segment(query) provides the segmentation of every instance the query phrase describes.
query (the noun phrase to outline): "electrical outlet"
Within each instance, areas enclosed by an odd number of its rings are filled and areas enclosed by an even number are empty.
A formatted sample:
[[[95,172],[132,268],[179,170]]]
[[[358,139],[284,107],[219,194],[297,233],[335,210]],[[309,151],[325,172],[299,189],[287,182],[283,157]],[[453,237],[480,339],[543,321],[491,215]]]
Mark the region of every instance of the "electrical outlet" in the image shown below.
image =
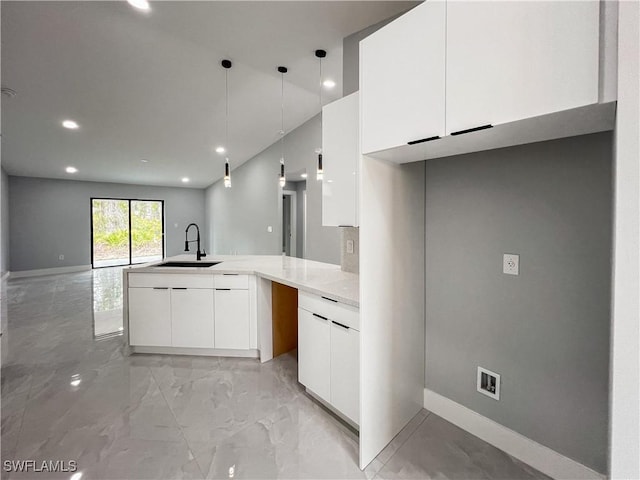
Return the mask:
[[[59,258],[60,261],[64,260],[64,256],[65,255],[61,254],[60,253]]]
[[[272,233],[273,231],[273,227],[271,226],[267,226],[267,231],[268,233]]]
[[[500,400],[500,375],[496,373],[479,366],[477,368],[477,391],[496,400]]]
[[[511,275],[519,275],[519,255],[515,254],[503,254],[503,273]]]
[[[348,254],[353,254],[354,252],[354,241],[352,240],[347,240],[346,245],[346,249]]]

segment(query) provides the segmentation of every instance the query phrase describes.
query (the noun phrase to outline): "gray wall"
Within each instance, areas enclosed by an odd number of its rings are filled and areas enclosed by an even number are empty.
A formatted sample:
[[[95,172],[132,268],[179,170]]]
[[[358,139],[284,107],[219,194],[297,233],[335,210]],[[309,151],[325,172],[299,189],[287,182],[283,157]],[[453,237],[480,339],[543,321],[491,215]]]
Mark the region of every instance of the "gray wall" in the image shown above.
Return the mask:
[[[607,447],[612,219],[612,136],[610,132],[426,161],[426,387],[604,474],[607,468]],[[476,366],[483,366],[502,375],[501,400],[496,401],[476,392]],[[520,254],[520,276],[502,275],[502,253]]]
[[[4,169],[0,169],[0,251],[0,256],[1,260],[0,264],[0,268],[2,275],[9,270],[9,244],[10,240],[9,233],[9,177]]]
[[[276,255],[281,253],[282,205],[278,183],[279,164],[281,156],[280,142],[276,142],[262,152],[232,171],[232,188],[226,190],[221,179],[206,190],[206,214],[209,237],[214,240],[210,247],[217,254],[267,254]],[[307,186],[307,251],[304,258],[336,264],[340,263],[340,244],[338,227],[322,227],[321,206],[321,183],[315,180],[316,158],[315,149],[321,146],[321,115],[317,115],[285,136],[285,156],[287,172],[298,172],[305,168],[309,175]],[[268,225],[273,227],[273,233],[266,232]]]
[[[10,271],[17,271],[69,266],[88,265],[91,261],[90,217],[90,197],[150,199],[165,201],[166,256],[181,254],[184,247],[184,230],[191,221],[204,227],[204,190],[198,189],[144,186],[9,176],[10,255]],[[64,254],[64,261],[58,260],[59,254]]]

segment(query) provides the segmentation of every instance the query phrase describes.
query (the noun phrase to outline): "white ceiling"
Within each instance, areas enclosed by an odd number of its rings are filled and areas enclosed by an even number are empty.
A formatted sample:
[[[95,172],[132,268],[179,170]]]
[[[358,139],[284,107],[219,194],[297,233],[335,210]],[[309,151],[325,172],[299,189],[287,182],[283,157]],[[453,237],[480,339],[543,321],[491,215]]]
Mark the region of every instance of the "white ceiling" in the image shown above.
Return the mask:
[[[224,142],[224,71],[219,62],[225,57],[235,62],[229,73],[230,96],[229,155],[233,169],[280,138],[280,76],[275,67],[283,64],[290,69],[285,76],[285,131],[289,131],[319,112],[317,47],[329,51],[323,63],[324,77],[336,80],[336,89],[324,92],[325,102],[342,96],[342,38],[413,6],[415,2],[386,1],[308,2],[240,2],[152,2],[148,15],[134,9],[125,2],[77,2],[2,2],[2,85],[17,91],[16,98],[2,97],[2,166],[12,175],[171,186],[185,186],[180,179],[189,176],[191,187],[206,187],[222,176],[224,158],[213,149]],[[79,122],[80,130],[72,131],[60,127],[66,117]],[[71,164],[80,170],[75,176],[65,173],[64,168]]]

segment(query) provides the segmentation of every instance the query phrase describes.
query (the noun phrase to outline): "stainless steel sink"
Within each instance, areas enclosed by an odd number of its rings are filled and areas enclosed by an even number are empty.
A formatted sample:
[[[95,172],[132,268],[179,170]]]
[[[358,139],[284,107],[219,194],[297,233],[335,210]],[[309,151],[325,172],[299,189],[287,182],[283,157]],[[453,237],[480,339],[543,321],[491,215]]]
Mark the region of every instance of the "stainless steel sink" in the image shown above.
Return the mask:
[[[171,267],[188,268],[199,267],[204,268],[213,266],[222,262],[205,262],[199,261],[201,262],[177,261],[169,261],[159,264],[153,266],[156,267]]]

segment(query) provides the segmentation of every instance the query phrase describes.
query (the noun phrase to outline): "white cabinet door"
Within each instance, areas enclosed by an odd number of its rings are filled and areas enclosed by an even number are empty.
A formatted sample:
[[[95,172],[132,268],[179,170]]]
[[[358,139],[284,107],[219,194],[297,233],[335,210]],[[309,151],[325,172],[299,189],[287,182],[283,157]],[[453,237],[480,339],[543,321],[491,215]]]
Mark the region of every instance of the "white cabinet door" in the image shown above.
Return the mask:
[[[490,124],[494,125],[591,104],[598,103],[599,57],[599,2],[595,0],[566,1],[476,1],[448,0],[446,9],[446,126],[447,134]]]
[[[359,392],[360,384],[359,380],[360,336],[359,331],[331,322],[331,363],[330,387],[331,397],[331,404],[355,423],[359,425]]]
[[[357,92],[324,106],[322,116],[323,179],[322,186],[322,225],[327,226],[358,226],[358,196],[357,189],[360,152],[359,140],[359,94]]]
[[[360,42],[360,85],[362,153],[365,154],[404,145],[411,142],[436,136],[444,136],[445,128],[445,47],[446,5],[443,0],[428,0],[372,34]],[[477,80],[471,76],[466,79],[471,82]]]
[[[224,349],[250,349],[250,331],[249,324],[250,320],[249,305],[249,290],[233,290],[215,289],[215,348]]]
[[[169,288],[128,288],[129,341],[130,345],[139,346],[171,346],[171,323],[170,292]]]
[[[331,402],[330,379],[330,322],[326,319],[316,316],[305,310],[299,308],[298,313],[298,381],[327,402]]]
[[[171,322],[172,328],[171,345],[175,347],[214,348],[214,298],[212,289],[182,289],[172,288],[171,293]]]

